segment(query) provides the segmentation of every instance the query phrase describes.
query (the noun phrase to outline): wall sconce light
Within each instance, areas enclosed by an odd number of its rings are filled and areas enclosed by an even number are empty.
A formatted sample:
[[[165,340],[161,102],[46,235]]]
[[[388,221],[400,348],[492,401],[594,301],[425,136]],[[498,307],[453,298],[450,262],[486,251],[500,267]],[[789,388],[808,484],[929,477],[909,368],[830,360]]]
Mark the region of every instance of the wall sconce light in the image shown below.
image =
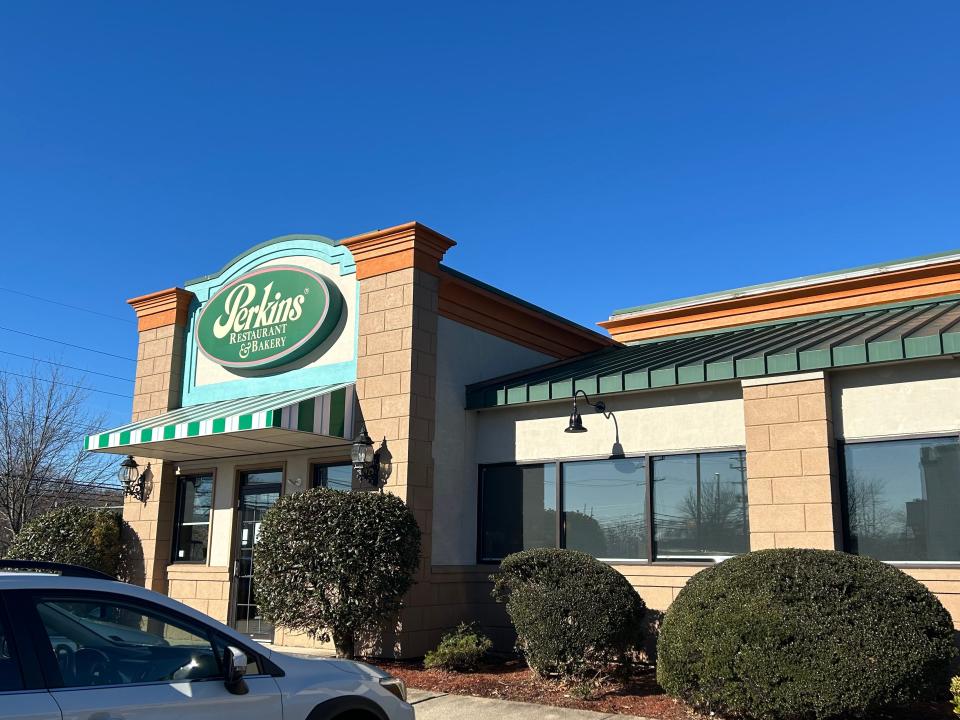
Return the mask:
[[[573,409],[569,419],[568,427],[564,431],[568,433],[586,433],[588,429],[583,426],[582,419],[578,409],[577,402],[580,394],[582,394],[587,404],[594,408],[595,411],[603,414],[605,418],[613,420],[615,431],[615,439],[611,450],[610,459],[617,460],[625,458],[625,453],[619,437],[619,427],[616,417],[612,411],[608,411],[603,401],[592,402],[584,390],[577,390],[574,396],[573,403]]]
[[[596,412],[603,413],[605,417],[609,419],[613,413],[607,413],[604,401],[591,402],[584,390],[576,390],[573,400],[573,409],[569,419],[568,427],[564,431],[568,433],[583,433],[588,431],[583,425],[581,416],[578,409],[577,403],[579,395],[583,395],[587,404],[594,408]]]
[[[124,495],[134,498],[145,504],[147,495],[146,488],[146,474],[150,468],[149,462],[141,474],[139,467],[132,455],[128,455],[126,459],[121,463],[118,477]]]
[[[351,450],[351,459],[355,476],[361,483],[375,487],[382,487],[389,478],[392,472],[392,456],[387,447],[385,438],[380,448],[374,451],[373,442],[363,424],[359,433],[353,442]]]

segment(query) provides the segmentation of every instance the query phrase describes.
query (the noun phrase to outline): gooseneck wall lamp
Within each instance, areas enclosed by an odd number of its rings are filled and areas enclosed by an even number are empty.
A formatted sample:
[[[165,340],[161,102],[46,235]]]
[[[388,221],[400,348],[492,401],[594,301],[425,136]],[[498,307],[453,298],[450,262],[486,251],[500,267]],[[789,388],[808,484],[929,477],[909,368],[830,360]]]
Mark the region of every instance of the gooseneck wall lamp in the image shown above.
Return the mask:
[[[577,403],[580,395],[584,397],[585,402],[593,408],[595,412],[603,414],[605,418],[613,420],[615,431],[615,438],[610,455],[610,459],[620,459],[624,457],[624,451],[619,438],[619,428],[616,417],[612,411],[608,411],[604,402],[599,400],[595,402],[591,401],[588,395],[582,390],[577,390],[574,395],[572,412],[569,419],[568,426],[565,430],[566,433],[586,433],[588,429],[584,427]]]
[[[576,391],[573,400],[573,407],[568,426],[564,431],[568,433],[582,433],[587,432],[587,428],[583,427],[582,418],[578,409],[578,399],[580,395],[583,395],[585,402],[592,407],[597,412],[602,413],[607,420],[612,416],[612,412],[607,412],[605,404],[603,401],[592,402],[587,394],[582,389]]]
[[[363,424],[359,433],[353,442],[351,449],[351,457],[354,474],[361,484],[377,487],[381,487],[389,478],[392,472],[392,458],[385,439],[379,449],[374,450],[373,442]]]
[[[132,455],[128,455],[126,459],[121,463],[118,477],[124,495],[134,498],[145,504],[147,495],[146,486],[146,475],[150,468],[149,462],[141,474],[139,466]]]

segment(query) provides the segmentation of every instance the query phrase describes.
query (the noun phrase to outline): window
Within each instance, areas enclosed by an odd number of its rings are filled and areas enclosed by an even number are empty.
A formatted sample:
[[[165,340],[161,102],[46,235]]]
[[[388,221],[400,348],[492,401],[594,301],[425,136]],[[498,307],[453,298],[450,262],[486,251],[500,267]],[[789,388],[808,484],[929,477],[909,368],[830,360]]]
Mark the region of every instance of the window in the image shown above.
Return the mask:
[[[583,551],[599,558],[633,560],[647,558],[647,504],[645,458],[633,459],[587,461],[564,463],[562,470],[563,485],[562,492],[565,547]]]
[[[352,490],[352,464],[342,464],[320,465],[313,465],[312,474],[312,482],[311,487],[321,487],[348,492]]]
[[[749,538],[744,451],[719,452],[560,462],[560,487],[557,495],[556,464],[536,465],[493,465],[480,467],[479,561],[497,561],[514,552],[535,547],[558,547],[580,550],[607,561],[626,560],[720,558],[749,551]],[[561,504],[559,519],[556,512],[558,497]]]
[[[658,558],[708,557],[738,554],[749,551],[749,535],[747,527],[747,500],[744,458],[741,452],[655,456],[652,463],[655,542]]]
[[[23,687],[19,665],[14,651],[13,642],[8,625],[4,617],[0,617],[0,692],[20,691]]]
[[[956,437],[846,444],[844,451],[844,511],[846,523],[847,547],[849,551],[887,561],[936,562],[960,561],[960,460],[960,443]]]
[[[207,559],[209,536],[209,526],[211,513],[213,489],[213,475],[202,475],[180,476],[178,480],[177,508],[173,557],[174,562],[185,562],[204,563]]]
[[[39,598],[36,607],[65,687],[79,687],[156,682],[180,682],[221,677],[220,660],[213,646],[211,633],[204,627],[183,619],[177,619],[120,599],[60,596]]]
[[[555,464],[541,465],[496,465],[480,467],[480,558],[484,561],[497,561],[514,552],[537,547],[554,547],[556,543],[556,477]]]

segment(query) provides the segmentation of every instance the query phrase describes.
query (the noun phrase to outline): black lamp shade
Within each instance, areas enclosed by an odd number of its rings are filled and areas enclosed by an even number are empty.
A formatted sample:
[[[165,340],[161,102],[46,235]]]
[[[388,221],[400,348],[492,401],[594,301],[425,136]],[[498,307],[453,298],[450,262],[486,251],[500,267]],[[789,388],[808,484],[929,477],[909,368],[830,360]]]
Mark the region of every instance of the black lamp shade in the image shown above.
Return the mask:
[[[570,417],[568,426],[564,431],[568,433],[583,433],[588,431],[583,425],[581,415],[575,407]]]

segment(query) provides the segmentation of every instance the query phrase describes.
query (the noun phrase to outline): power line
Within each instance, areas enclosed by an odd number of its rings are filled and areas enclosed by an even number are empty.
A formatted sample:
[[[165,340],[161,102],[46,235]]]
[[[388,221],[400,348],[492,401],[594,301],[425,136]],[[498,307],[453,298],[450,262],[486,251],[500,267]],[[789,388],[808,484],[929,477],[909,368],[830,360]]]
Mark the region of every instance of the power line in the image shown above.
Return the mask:
[[[0,376],[5,375],[11,375],[25,379],[36,380],[47,383],[60,385],[60,386],[78,389],[86,391],[130,399],[130,395],[102,390],[95,388],[91,388],[80,385],[66,383],[13,372],[5,370],[0,370]]]
[[[127,318],[121,318],[117,316],[78,306],[46,298],[10,288],[0,287],[0,291],[18,295],[40,301],[84,312],[106,318],[127,323],[132,324],[135,322]]]
[[[45,341],[51,342],[78,349],[103,355],[114,358],[132,362],[136,362],[135,358],[126,357],[91,348],[84,346],[29,333],[22,331],[0,326],[0,331],[5,331]]]
[[[85,368],[78,367],[56,362],[49,360],[32,357],[5,350],[0,350],[0,353],[24,359],[33,360],[68,369],[70,369],[127,382],[134,382],[131,379],[123,377],[95,371]]]

